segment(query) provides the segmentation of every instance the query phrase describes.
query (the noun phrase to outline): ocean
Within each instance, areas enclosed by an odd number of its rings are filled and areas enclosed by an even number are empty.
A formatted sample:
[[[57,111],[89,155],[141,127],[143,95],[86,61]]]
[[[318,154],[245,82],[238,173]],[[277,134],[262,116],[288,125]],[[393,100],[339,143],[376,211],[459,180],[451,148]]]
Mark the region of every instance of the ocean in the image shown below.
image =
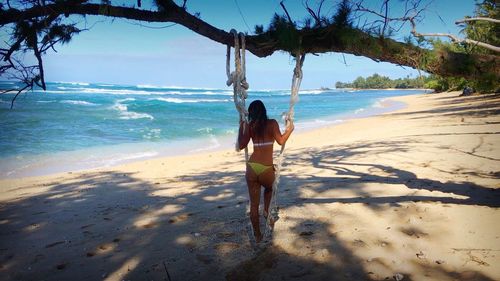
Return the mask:
[[[47,91],[35,90],[20,94],[11,110],[10,105],[13,94],[0,94],[0,178],[11,178],[40,175],[101,167],[107,167],[127,162],[162,156],[170,156],[233,148],[238,127],[238,115],[233,102],[232,88],[216,89],[202,88],[163,87],[148,85],[119,85],[96,83],[62,82],[47,83]],[[295,107],[295,124],[298,132],[338,123],[348,119],[373,115],[392,110],[405,105],[386,101],[389,97],[421,93],[425,90],[300,90],[299,101]],[[256,99],[261,99],[266,105],[269,117],[281,121],[281,116],[289,107],[289,89],[277,90],[250,90],[247,104]],[[11,82],[0,82],[0,89],[16,86]]]

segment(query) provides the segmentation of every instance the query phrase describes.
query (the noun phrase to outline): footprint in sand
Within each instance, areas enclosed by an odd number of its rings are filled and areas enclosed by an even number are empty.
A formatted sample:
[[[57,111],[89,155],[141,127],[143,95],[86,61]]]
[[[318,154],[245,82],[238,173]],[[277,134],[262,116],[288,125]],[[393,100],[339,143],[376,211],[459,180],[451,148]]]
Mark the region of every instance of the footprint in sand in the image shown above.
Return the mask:
[[[419,238],[426,236],[428,236],[428,234],[416,228],[411,227],[409,228],[401,228],[401,232],[407,235],[407,236]]]
[[[357,247],[365,247],[367,245],[364,241],[360,239],[357,239],[353,241],[352,244]]]
[[[152,222],[142,225],[142,227],[148,229],[152,228],[156,228],[158,225],[159,224],[155,222]]]
[[[216,237],[220,239],[226,239],[234,236],[236,234],[232,232],[220,232],[216,234]]]
[[[195,258],[203,263],[208,265],[208,264],[212,263],[213,259],[209,255],[197,254]]]
[[[47,245],[45,245],[45,248],[50,248],[55,246],[61,244],[65,243],[65,241],[58,241]]]
[[[57,265],[56,264],[56,269],[58,270],[62,270],[66,268],[68,264],[69,263],[64,262],[62,263],[61,263]]]
[[[90,224],[82,226],[81,225],[80,229],[84,229],[92,226],[95,224]]]
[[[98,249],[99,252],[105,252],[110,248],[111,248],[109,244],[103,244],[99,246]],[[87,252],[86,255],[88,257],[92,257],[96,255],[97,254],[96,251],[89,251],[91,252]],[[114,243],[118,243],[120,240],[120,238],[116,238],[112,240]]]
[[[101,250],[105,251],[109,249],[110,248],[112,247],[108,244],[101,244],[98,248]]]
[[[304,231],[300,233],[299,236],[311,236],[315,233],[312,231]]]
[[[88,257],[92,257],[98,254],[101,254],[106,253],[114,249],[115,247],[115,245],[111,243],[106,243],[99,245],[94,251],[90,251],[86,253],[87,258]],[[116,239],[112,241],[115,242]]]
[[[32,262],[30,263],[33,264],[34,264],[41,260],[45,258],[45,256],[41,254],[37,254],[34,258]]]
[[[167,221],[172,224],[175,223],[181,222],[187,220],[189,217],[194,215],[194,213],[184,213],[186,214],[181,214],[172,218]]]
[[[379,241],[379,242],[378,244],[382,247],[388,247],[388,246],[390,247],[391,245],[392,244],[386,241]]]
[[[230,242],[223,242],[221,243],[215,244],[214,247],[219,254],[222,255],[226,255],[231,253],[235,250],[241,247],[240,246],[238,243]]]

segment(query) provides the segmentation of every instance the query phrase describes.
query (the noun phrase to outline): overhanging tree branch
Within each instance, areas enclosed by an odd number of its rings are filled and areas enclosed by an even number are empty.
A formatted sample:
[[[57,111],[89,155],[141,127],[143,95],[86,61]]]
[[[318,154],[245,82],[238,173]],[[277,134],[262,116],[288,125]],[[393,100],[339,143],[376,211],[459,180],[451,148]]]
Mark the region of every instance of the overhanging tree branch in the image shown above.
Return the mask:
[[[384,37],[374,36],[360,29],[328,23],[322,26],[294,30],[295,39],[303,53],[320,53],[333,52],[346,53],[369,58],[378,61],[384,61],[424,70],[428,72],[446,76],[459,76],[469,78],[489,72],[499,77],[498,56],[483,54],[467,54],[450,51],[445,53],[418,47],[408,43],[403,43]],[[134,8],[108,5],[90,4],[83,0],[57,1],[45,6],[36,5],[28,9],[22,10],[14,9],[0,10],[0,27],[42,17],[58,18],[62,16],[77,15],[90,15],[129,19],[147,22],[170,22],[180,24],[197,33],[221,44],[233,46],[235,41],[230,33],[213,26],[186,11],[185,7],[178,6],[171,0],[158,0],[159,11],[151,11]],[[259,57],[266,57],[277,51],[283,51],[292,53],[297,50],[282,41],[279,33],[274,30],[269,30],[258,35],[246,36],[247,50]],[[472,67],[465,67],[459,64],[466,60]],[[382,16],[388,15],[385,10]]]
[[[412,26],[412,30],[411,32],[414,36],[419,37],[446,37],[450,38],[453,42],[458,43],[465,43],[480,46],[487,49],[497,52],[500,52],[500,47],[499,47],[483,42],[466,38],[460,38],[452,34],[446,33],[421,33],[417,32],[415,23],[411,18],[410,21]],[[459,24],[459,22],[463,22],[463,20],[461,21],[457,21]]]
[[[494,23],[500,23],[500,20],[491,18],[483,17],[474,17],[470,18],[466,18],[461,20],[455,21],[455,24],[459,24],[468,22],[477,21],[486,21]]]

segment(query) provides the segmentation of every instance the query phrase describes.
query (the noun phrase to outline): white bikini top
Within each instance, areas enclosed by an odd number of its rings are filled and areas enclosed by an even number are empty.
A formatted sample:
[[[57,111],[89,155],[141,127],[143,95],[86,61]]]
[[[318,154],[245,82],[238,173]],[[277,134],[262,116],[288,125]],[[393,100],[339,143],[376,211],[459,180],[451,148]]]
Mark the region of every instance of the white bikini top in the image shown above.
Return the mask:
[[[269,145],[273,145],[274,141],[269,141],[271,142],[256,143],[253,144],[255,148],[256,147],[260,147]]]

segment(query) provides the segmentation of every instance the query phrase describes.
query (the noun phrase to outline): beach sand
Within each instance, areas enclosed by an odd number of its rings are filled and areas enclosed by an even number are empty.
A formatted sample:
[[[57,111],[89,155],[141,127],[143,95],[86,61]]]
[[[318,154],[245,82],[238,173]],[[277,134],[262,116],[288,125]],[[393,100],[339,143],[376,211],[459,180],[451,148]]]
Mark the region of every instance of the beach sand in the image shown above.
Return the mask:
[[[247,192],[244,177],[245,166],[242,154],[230,150],[195,155],[148,160],[115,167],[31,178],[0,180],[0,275],[2,280],[337,280],[500,280],[500,97],[496,95],[460,97],[454,92],[400,97],[394,99],[408,104],[405,109],[372,117],[350,120],[339,125],[294,135],[288,141],[279,193],[280,218],[276,223],[272,240],[267,246],[253,247],[248,232],[249,220],[246,214]]]

